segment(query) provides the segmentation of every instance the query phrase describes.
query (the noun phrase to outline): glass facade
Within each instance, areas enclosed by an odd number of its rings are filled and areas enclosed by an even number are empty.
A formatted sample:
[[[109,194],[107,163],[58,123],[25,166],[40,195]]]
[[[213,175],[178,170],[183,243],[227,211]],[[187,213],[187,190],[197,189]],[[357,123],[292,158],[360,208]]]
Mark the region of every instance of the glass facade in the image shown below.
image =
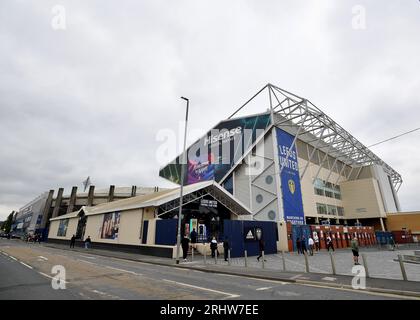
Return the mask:
[[[334,184],[330,182],[327,182],[318,178],[317,178],[314,183],[314,191],[316,195],[325,196],[330,198],[334,198],[340,200],[341,200],[341,193],[340,186]]]
[[[316,203],[317,212],[319,215],[323,215],[344,216],[344,208],[339,206],[329,205],[321,203]]]

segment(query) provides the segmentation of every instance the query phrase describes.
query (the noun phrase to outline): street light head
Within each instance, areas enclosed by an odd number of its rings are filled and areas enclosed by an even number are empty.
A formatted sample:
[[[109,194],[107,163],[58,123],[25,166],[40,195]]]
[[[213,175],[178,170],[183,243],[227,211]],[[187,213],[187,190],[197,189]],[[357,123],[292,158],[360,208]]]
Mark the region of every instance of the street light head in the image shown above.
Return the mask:
[[[188,101],[189,101],[189,99],[184,97],[181,97],[181,99]]]

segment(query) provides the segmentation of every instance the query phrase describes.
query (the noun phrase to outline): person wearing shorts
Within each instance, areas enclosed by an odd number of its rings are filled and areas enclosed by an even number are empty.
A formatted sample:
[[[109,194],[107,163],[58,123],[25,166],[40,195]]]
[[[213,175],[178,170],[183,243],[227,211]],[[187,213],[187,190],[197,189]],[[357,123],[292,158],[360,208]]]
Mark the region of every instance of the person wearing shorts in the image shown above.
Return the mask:
[[[351,248],[353,255],[354,265],[360,265],[358,261],[359,255],[359,247],[357,237],[354,237],[351,242]]]

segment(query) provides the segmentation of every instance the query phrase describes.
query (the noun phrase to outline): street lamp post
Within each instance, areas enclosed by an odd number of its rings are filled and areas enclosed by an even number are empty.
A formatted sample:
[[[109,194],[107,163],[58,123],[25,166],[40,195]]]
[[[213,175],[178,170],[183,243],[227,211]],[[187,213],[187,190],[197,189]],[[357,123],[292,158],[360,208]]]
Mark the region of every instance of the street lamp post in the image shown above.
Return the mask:
[[[184,136],[183,153],[181,165],[181,173],[180,196],[180,201],[178,217],[177,243],[176,258],[176,264],[179,264],[180,258],[180,254],[181,232],[182,213],[183,199],[183,193],[184,177],[184,173],[185,165],[187,161],[186,148],[187,126],[188,119],[189,103],[189,99],[184,97],[180,97],[187,102],[186,109],[185,127]]]

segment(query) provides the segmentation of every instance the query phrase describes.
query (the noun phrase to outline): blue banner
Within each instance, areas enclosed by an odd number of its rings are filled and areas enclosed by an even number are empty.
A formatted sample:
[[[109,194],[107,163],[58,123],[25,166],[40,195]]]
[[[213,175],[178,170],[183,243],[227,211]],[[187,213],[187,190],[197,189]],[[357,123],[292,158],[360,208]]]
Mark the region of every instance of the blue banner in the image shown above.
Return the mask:
[[[303,207],[301,188],[299,172],[297,154],[295,145],[291,148],[294,138],[292,135],[276,127],[276,132],[278,147],[278,151],[280,166],[279,170],[283,166],[280,176],[281,182],[281,189],[283,197],[284,220],[292,222],[290,223],[300,225],[305,224],[304,212]],[[288,158],[287,155],[288,151],[290,153]]]

